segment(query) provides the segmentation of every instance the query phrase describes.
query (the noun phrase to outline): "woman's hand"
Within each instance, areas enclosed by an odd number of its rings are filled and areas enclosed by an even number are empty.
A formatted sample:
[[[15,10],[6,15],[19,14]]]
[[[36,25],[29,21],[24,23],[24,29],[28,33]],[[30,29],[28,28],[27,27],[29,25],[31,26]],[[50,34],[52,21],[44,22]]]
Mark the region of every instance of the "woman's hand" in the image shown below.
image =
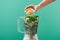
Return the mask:
[[[32,14],[41,8],[55,1],[56,0],[44,0],[41,2],[36,6],[32,5],[25,8],[25,10],[26,14],[30,14],[31,15]]]

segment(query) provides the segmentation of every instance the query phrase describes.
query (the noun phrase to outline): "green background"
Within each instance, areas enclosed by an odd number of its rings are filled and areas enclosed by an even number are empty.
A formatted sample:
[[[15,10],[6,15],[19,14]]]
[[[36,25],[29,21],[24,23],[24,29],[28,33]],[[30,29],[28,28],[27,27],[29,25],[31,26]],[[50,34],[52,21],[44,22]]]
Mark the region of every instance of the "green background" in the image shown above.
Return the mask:
[[[24,34],[23,33],[19,33],[17,30],[17,20],[19,17],[20,16],[26,16],[26,15],[24,11],[24,9],[27,5],[31,4],[35,5],[39,4],[42,0],[0,0],[0,40],[23,40]],[[46,6],[38,11],[37,10],[36,15],[40,16],[39,21],[38,30],[38,34],[37,32],[39,40],[60,40],[60,0],[56,0],[56,1],[47,6]],[[23,25],[23,24],[22,23],[22,25]],[[22,28],[23,28],[23,27],[22,26]]]

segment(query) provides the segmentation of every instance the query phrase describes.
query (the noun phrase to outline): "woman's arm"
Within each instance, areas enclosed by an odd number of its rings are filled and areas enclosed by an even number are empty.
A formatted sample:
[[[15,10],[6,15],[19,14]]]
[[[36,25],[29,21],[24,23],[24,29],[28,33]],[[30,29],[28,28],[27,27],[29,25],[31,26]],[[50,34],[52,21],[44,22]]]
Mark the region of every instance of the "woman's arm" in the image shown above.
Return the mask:
[[[55,1],[56,0],[44,0],[36,6],[36,10],[37,10],[51,3]]]
[[[26,7],[25,12],[28,14],[32,14],[43,7],[55,1],[56,0],[43,0],[43,1],[38,4],[39,5],[33,6],[35,5],[28,6]]]

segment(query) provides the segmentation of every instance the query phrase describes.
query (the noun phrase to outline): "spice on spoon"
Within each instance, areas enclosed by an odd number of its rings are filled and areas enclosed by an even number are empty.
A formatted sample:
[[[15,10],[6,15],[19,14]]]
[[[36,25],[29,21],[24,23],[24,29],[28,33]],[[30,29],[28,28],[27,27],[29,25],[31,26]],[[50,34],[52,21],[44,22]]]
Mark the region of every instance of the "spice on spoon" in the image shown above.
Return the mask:
[[[25,9],[26,14],[30,15],[34,13],[35,11],[34,6],[30,6]]]

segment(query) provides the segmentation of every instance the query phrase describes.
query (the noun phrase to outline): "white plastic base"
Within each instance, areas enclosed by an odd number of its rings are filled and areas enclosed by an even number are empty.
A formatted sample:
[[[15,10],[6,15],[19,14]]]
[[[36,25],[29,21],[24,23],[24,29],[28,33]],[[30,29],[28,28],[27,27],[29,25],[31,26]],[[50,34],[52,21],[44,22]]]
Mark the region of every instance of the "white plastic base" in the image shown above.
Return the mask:
[[[38,40],[37,34],[34,35],[33,38],[30,38],[30,35],[26,34],[25,35],[23,40]]]

